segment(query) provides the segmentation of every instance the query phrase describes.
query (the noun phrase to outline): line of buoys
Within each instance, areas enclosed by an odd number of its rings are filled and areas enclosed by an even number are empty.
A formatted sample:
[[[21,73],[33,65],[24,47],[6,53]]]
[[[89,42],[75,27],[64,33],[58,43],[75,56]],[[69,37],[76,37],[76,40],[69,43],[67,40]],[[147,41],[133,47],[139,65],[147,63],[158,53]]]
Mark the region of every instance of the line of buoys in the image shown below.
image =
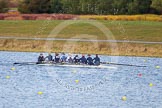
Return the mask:
[[[120,99],[123,101],[127,101],[127,97],[125,96],[124,96]],[[43,93],[44,92],[40,91],[36,93],[39,95],[43,95]],[[152,87],[155,85],[153,83],[149,83],[149,86]],[[75,73],[73,74],[77,73],[77,70],[72,70],[72,73]],[[75,82],[77,85],[80,81],[79,80],[75,80]],[[138,76],[141,77],[142,77],[142,73],[138,73]],[[160,66],[155,66],[156,69],[160,69]],[[11,77],[10,76],[6,76],[6,79],[10,79]],[[11,70],[14,71],[15,69],[15,67],[12,67]],[[147,60],[144,60],[144,62],[147,62]]]

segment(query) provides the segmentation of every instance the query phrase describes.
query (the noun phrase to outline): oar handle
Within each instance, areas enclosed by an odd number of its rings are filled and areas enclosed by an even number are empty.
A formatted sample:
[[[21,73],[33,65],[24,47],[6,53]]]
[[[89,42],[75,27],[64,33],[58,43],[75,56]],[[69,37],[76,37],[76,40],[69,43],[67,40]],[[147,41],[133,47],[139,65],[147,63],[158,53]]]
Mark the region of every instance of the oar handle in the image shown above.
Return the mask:
[[[19,63],[17,62],[12,64],[16,65],[18,64],[22,65],[20,64],[36,64],[36,62],[24,62],[20,63],[19,61]]]

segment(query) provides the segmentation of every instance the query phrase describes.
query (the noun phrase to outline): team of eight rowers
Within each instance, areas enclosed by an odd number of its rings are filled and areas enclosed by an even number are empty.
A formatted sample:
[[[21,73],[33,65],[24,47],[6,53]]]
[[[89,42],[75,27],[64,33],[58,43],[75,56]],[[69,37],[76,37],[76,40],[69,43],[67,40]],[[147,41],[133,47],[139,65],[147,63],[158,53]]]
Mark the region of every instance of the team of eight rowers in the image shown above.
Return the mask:
[[[68,54],[68,58],[65,54],[66,53],[62,53],[61,56],[57,53],[56,53],[54,57],[49,53],[47,57],[43,57],[45,56],[43,54],[40,54],[39,58],[38,56],[38,62],[36,63],[40,64],[45,63],[46,60],[51,63],[62,63],[77,64],[83,64],[92,65],[96,65],[96,66],[100,65],[100,59],[97,53],[96,55],[93,59],[89,53],[87,59],[84,54],[83,56],[82,54],[82,57],[77,56],[79,55],[75,55],[75,58],[74,56],[73,58],[71,54]]]

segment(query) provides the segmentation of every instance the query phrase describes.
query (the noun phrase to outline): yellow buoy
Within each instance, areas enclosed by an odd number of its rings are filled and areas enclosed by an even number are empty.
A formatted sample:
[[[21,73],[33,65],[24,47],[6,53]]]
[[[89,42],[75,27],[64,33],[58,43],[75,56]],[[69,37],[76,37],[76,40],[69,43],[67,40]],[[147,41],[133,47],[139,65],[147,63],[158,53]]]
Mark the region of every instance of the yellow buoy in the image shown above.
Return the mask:
[[[161,68],[159,67],[161,66],[156,66],[157,69]]]
[[[75,80],[76,83],[79,83],[79,80]]]
[[[14,66],[13,68],[12,66],[11,70],[15,70]]]
[[[152,87],[153,85],[153,83],[150,83],[149,86]]]
[[[6,76],[6,79],[10,79],[10,76]]]
[[[147,60],[144,60],[144,62],[147,62]]]
[[[44,93],[40,91],[39,90],[38,95],[42,95]]]
[[[122,98],[123,101],[126,101],[127,99],[126,95],[125,97],[124,95]]]

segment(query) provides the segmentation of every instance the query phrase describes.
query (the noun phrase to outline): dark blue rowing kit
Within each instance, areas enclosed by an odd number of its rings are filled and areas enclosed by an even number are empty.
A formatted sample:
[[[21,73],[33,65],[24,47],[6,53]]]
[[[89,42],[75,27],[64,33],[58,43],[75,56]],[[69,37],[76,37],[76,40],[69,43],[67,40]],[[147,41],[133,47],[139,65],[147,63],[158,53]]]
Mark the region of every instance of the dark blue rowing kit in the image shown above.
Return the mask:
[[[87,64],[87,60],[84,55],[83,57],[82,55],[82,58],[80,58],[80,63],[85,64]]]
[[[100,65],[100,58],[98,56],[93,59],[94,61],[94,65]]]
[[[71,56],[68,57],[68,59],[65,55],[65,54],[61,56],[61,59],[59,55],[60,54],[56,54],[54,60],[53,57],[50,53],[45,59],[43,55],[44,54],[40,54],[40,56],[38,58],[38,63],[44,63],[44,62],[47,57],[48,61],[52,61],[56,63],[65,62],[79,64],[83,64],[94,65],[99,66],[100,64],[100,59],[96,53],[96,56],[93,60],[92,58],[89,54],[87,60],[86,57],[83,55],[80,59],[78,55],[75,56],[73,60]]]
[[[87,64],[90,65],[94,65],[92,57],[88,57],[87,60]]]
[[[52,55],[48,55],[46,58],[49,60],[47,61],[53,61],[53,56]]]
[[[58,63],[60,62],[60,57],[59,56],[55,56],[55,62]]]
[[[43,63],[45,60],[44,56],[42,55],[41,54],[38,58],[38,63]]]
[[[76,64],[80,63],[80,57],[79,59],[78,55],[76,55],[73,60],[74,60],[75,65]]]

